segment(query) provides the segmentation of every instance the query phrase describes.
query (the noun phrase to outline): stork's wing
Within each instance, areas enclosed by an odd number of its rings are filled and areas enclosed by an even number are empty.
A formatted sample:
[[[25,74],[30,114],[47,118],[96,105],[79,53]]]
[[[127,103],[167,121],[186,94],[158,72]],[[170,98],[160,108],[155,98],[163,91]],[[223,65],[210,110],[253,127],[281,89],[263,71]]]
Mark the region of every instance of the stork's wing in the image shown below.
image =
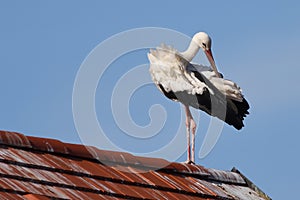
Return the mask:
[[[150,50],[148,56],[150,63],[150,67],[149,71],[151,75],[153,81],[157,86],[161,85],[165,91],[170,92],[168,91],[177,92],[185,92],[189,94],[202,94],[207,87],[205,83],[198,79],[193,72],[187,70],[186,68],[190,63],[180,56],[177,51],[170,47],[165,46],[161,46],[154,50]]]
[[[223,78],[223,75],[221,74],[220,73],[221,77],[218,77],[215,73],[210,67],[202,65],[196,64],[188,64],[186,68],[189,73],[193,73],[197,72],[205,76],[220,92],[228,98],[234,100],[241,102],[243,101],[243,97],[242,90],[236,83],[230,80]],[[197,78],[199,79],[200,77],[198,74]]]
[[[159,85],[160,89],[164,94],[167,97],[173,100],[177,100],[183,103],[183,104],[191,106],[197,109],[201,109],[210,115],[217,117],[228,124],[233,126],[239,130],[244,126],[243,122],[244,118],[248,113],[249,105],[246,99],[243,97],[241,101],[238,101],[228,97],[219,91],[210,80],[207,79],[203,74],[196,71],[192,71],[198,79],[204,82],[210,90],[205,90],[201,95],[197,94],[195,95],[189,94],[185,92],[176,92],[168,91],[170,92],[165,91],[161,84]]]
[[[243,121],[245,116],[250,113],[248,111],[250,107],[246,99],[242,95],[240,87],[233,82],[222,78],[218,78],[217,76],[207,73],[208,71],[192,71],[198,79],[202,81],[213,91],[213,96],[211,92],[209,96],[207,95],[197,97],[198,102],[205,102],[204,106],[204,110],[199,103],[197,105],[195,101],[191,101],[193,107],[197,108],[197,107],[211,115],[215,116],[224,121],[230,125],[233,125],[236,129],[240,129],[244,126]],[[198,65],[198,68],[189,66],[192,70],[200,69]],[[203,98],[209,99],[204,101]],[[214,71],[209,71],[211,72],[214,74]]]

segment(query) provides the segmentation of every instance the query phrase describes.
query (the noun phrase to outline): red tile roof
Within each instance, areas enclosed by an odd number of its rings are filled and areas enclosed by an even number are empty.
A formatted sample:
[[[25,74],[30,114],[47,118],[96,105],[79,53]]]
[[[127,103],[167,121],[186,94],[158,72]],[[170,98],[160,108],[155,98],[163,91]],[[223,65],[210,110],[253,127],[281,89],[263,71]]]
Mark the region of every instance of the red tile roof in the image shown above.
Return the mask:
[[[202,166],[171,162],[162,159],[154,158],[137,157],[127,153],[121,152],[104,151],[93,147],[88,147],[81,145],[64,143],[57,140],[25,136],[19,133],[3,131],[0,131],[0,199],[12,199],[16,200],[23,199],[33,200],[40,199],[133,199],[196,199],[200,200],[217,199],[270,199],[250,181],[236,170],[232,171],[224,171],[206,168]]]

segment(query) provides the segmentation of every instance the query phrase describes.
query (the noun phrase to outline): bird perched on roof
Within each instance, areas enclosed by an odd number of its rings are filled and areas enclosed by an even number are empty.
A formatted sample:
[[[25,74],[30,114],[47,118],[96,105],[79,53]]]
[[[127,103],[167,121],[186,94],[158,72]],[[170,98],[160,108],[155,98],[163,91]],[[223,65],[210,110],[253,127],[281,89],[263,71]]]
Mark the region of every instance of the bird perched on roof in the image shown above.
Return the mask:
[[[151,49],[148,54],[148,58],[150,62],[150,67],[149,71],[153,81],[160,91],[168,98],[172,100],[181,102],[185,108],[186,120],[186,129],[188,149],[187,154],[187,163],[195,163],[195,150],[194,152],[195,142],[196,124],[190,110],[190,106],[203,111],[211,115],[216,117],[239,130],[244,126],[243,121],[248,113],[249,105],[243,95],[240,87],[235,82],[226,79],[218,72],[211,49],[212,40],[206,32],[200,32],[194,35],[186,51],[180,52],[170,46],[162,45],[155,49]],[[211,65],[210,67],[192,63],[191,62],[201,48],[202,49]],[[192,136],[190,141],[190,131]]]

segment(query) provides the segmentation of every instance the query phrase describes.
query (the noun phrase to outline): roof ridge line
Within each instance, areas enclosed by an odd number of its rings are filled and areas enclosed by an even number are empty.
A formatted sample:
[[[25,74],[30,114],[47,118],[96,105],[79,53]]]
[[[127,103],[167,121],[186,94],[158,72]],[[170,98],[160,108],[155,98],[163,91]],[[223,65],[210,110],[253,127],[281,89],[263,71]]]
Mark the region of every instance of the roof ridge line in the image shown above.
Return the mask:
[[[171,162],[161,158],[151,158],[139,156],[132,155],[131,153],[106,150],[99,149],[95,147],[82,144],[78,144],[66,143],[56,139],[35,137],[33,136],[26,136],[21,133],[6,131],[0,131],[0,145],[17,148],[28,151],[41,152],[65,157],[69,157],[85,159],[89,161],[100,163],[116,163],[121,165],[128,166],[128,165],[143,169],[146,168],[150,170],[153,169],[158,169],[159,166],[168,166]],[[124,154],[128,158],[124,160]],[[155,159],[155,165],[151,165]],[[132,162],[133,159],[136,162]],[[144,160],[144,163],[140,162]],[[106,151],[106,155],[101,155],[105,154]],[[150,159],[152,162],[149,162]]]
[[[109,166],[117,164],[123,166],[132,166],[135,168],[140,169],[144,171],[165,169],[169,172],[188,175],[193,176],[196,174],[200,176],[209,176],[210,174],[205,167],[198,165],[192,165],[183,163],[171,162],[161,158],[151,158],[139,156],[132,155],[132,153],[103,150],[97,148],[92,146],[88,146],[81,144],[64,143],[59,140],[55,139],[42,138],[30,136],[26,136],[23,134],[15,132],[3,131],[0,130],[0,146],[12,147],[23,150],[33,152],[40,152],[47,153],[52,155],[61,156],[67,158],[84,159],[96,163],[105,164]]]

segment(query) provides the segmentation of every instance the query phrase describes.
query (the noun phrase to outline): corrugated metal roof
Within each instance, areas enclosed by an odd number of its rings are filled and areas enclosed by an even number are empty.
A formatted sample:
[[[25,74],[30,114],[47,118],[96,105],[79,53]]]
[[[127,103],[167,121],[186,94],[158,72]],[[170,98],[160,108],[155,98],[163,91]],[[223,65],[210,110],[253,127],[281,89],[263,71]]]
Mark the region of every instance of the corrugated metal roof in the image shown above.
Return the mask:
[[[123,152],[116,152],[100,150],[93,147],[86,147],[82,145],[64,143],[57,140],[26,136],[22,134],[13,132],[0,131],[0,199],[28,199],[32,200],[39,199],[176,199],[180,200],[189,199],[226,199],[230,200],[237,199],[269,199],[265,194],[252,187],[247,179],[237,171],[224,171],[206,168],[199,165],[192,165],[181,163],[171,163],[163,159],[139,157]]]

